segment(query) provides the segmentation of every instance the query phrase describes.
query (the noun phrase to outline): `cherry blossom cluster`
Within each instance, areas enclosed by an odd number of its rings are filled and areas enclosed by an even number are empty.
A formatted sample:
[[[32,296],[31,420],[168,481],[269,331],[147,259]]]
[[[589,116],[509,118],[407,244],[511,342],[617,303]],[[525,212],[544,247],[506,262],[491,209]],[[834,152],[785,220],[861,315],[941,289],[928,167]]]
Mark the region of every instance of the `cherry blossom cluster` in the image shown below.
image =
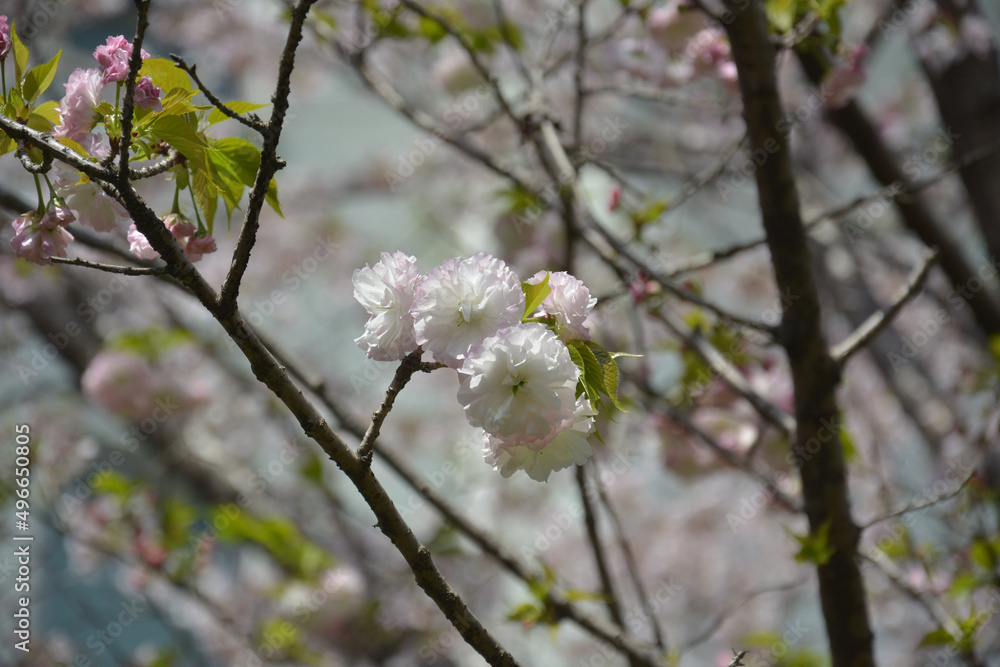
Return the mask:
[[[49,265],[52,257],[66,257],[67,246],[74,237],[67,227],[70,222],[76,221],[99,232],[114,232],[128,216],[121,204],[85,175],[66,168],[58,168],[53,179],[44,174],[51,195],[45,200],[39,183],[39,205],[37,209],[23,214],[13,221],[14,233],[10,245],[15,255],[36,264]],[[81,151],[91,159],[106,159],[111,153],[111,136],[117,136],[120,114],[119,103],[122,84],[127,79],[129,59],[132,53],[132,45],[121,35],[107,38],[106,43],[97,47],[93,54],[98,66],[93,68],[78,68],[71,73],[65,85],[66,93],[54,109],[52,137]],[[215,240],[203,230],[199,230],[175,210],[163,219],[190,260],[195,262],[205,254],[216,251]],[[141,76],[136,83],[134,98],[136,108],[153,112],[162,111],[162,91],[149,76]],[[158,256],[133,223],[128,234],[131,250],[139,257],[149,260]],[[4,66],[12,44],[11,28],[6,16],[0,15],[0,67]],[[116,84],[114,108],[102,99],[105,87],[111,83]],[[142,60],[150,57],[143,49]],[[2,90],[3,96],[7,99],[8,91]],[[101,124],[105,131],[96,131]]]
[[[581,373],[566,343],[591,338],[585,321],[597,301],[582,282],[566,272],[540,272],[522,284],[516,274],[501,260],[482,251],[468,258],[453,257],[423,276],[417,268],[415,258],[400,252],[383,252],[379,263],[354,271],[354,296],[370,315],[363,334],[356,341],[370,359],[386,361],[399,360],[419,349],[429,352],[435,360],[457,371],[459,380],[458,399],[471,425],[482,428],[485,459],[506,478],[521,469],[535,481],[546,481],[552,472],[586,462],[593,453],[587,438],[594,432],[594,406],[578,389]]]

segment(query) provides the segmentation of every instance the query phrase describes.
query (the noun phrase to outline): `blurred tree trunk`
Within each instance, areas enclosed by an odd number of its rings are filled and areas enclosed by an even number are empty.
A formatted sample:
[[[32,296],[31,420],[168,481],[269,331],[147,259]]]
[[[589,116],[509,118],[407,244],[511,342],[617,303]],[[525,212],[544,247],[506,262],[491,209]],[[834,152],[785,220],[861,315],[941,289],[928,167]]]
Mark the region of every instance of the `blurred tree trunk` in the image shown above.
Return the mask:
[[[981,36],[985,43],[978,45],[963,43],[938,59],[925,52],[921,60],[939,108],[943,124],[955,131],[954,158],[959,161],[973,157],[977,152],[1000,147],[1000,68],[996,43],[989,32]],[[959,173],[968,193],[970,203],[991,256],[1000,258],[1000,152],[962,168]],[[975,0],[958,3],[953,0],[938,0],[938,7],[953,23],[961,41],[962,35],[959,27],[964,17],[973,21],[985,21]]]
[[[839,410],[835,394],[841,370],[831,355],[822,332],[821,310],[791,162],[787,131],[777,81],[775,48],[771,41],[763,0],[726,0],[727,13],[723,19],[737,69],[751,151],[768,156],[755,173],[760,208],[778,291],[795,297],[782,314],[777,338],[787,353],[793,377],[796,426],[793,451],[801,477],[805,509],[813,537],[826,532],[830,558],[817,563],[820,598],[834,667],[873,667],[873,636],[868,619],[864,582],[856,559],[860,531],[851,518],[847,481],[847,471],[839,435]]]

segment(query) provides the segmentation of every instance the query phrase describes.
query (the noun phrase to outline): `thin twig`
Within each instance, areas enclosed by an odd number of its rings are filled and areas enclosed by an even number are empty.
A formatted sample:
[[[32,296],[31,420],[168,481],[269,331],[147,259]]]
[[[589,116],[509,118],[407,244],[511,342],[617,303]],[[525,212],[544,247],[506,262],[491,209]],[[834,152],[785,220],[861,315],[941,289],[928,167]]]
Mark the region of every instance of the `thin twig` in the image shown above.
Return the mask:
[[[92,262],[78,258],[66,258],[54,256],[50,258],[52,262],[59,264],[84,267],[109,273],[132,276],[147,275],[162,275],[168,273],[168,268],[164,266],[152,267],[129,267]]]
[[[639,386],[649,398],[659,401],[663,411],[668,417],[696,436],[699,440],[720,457],[735,467],[743,471],[763,485],[776,502],[792,512],[802,512],[802,502],[790,497],[778,488],[776,482],[777,473],[769,469],[760,470],[751,463],[720,444],[713,436],[696,425],[684,414],[655,393],[647,386]]]
[[[580,0],[577,6],[578,19],[577,24],[577,44],[574,75],[575,99],[575,105],[573,119],[573,147],[578,150],[582,143],[584,110],[586,99],[584,91],[584,77],[586,65],[587,46],[586,13],[587,0]]]
[[[453,25],[445,18],[423,7],[413,0],[400,0],[400,4],[426,19],[431,21],[439,26],[451,36],[457,40],[470,59],[482,78],[488,82],[499,105],[514,123],[516,127],[520,127],[521,119],[513,110],[500,89],[498,81],[479,56],[479,52],[469,40],[466,34]]]
[[[253,186],[248,197],[243,224],[230,267],[219,295],[220,304],[224,311],[235,309],[242,278],[249,264],[251,252],[255,244],[262,208],[274,174],[285,164],[278,157],[276,152],[289,102],[291,76],[294,66],[295,54],[303,35],[303,26],[310,8],[318,0],[298,0],[292,8],[286,41],[281,55],[272,102],[272,111],[263,138],[259,165]]]
[[[831,355],[837,363],[843,365],[854,354],[865,347],[884,329],[889,325],[906,304],[918,294],[932,267],[937,257],[937,249],[929,249],[919,265],[914,269],[900,293],[891,304],[874,313],[840,343],[831,349]]]
[[[775,592],[781,592],[791,590],[800,586],[808,581],[807,577],[794,581],[769,587],[761,588],[751,591],[739,601],[731,604],[718,613],[715,617],[703,631],[694,637],[684,642],[679,652],[683,654],[708,640],[735,612],[754,599],[762,595]]]
[[[168,152],[165,158],[151,165],[136,169],[129,168],[129,180],[139,180],[155,176],[165,172],[169,170],[176,165],[180,157],[180,153],[171,147]]]
[[[977,473],[973,472],[968,475],[957,488],[951,491],[933,495],[922,501],[917,502],[885,515],[871,520],[860,526],[862,531],[881,522],[931,507],[951,499],[960,494],[972,480]]]
[[[620,604],[617,598],[607,562],[605,551],[599,535],[595,510],[589,493],[585,466],[581,465],[576,468],[576,480],[584,511],[584,523],[600,582],[602,593],[611,619],[618,627],[624,627]]]
[[[35,174],[46,174],[51,168],[53,160],[53,156],[47,153],[43,153],[43,159],[41,164],[34,163],[28,155],[23,142],[19,142],[16,154],[24,169],[30,173]]]
[[[108,169],[86,159],[71,149],[52,138],[50,134],[37,131],[8,118],[0,113],[0,129],[13,139],[24,141],[42,150],[43,154],[50,158],[57,159],[84,173],[94,181],[107,181],[112,174]]]
[[[420,363],[423,349],[419,348],[405,357],[396,371],[393,379],[378,410],[374,414],[357,450],[357,455],[363,465],[370,465],[373,446],[380,433],[382,424],[393,406],[397,396],[416,372],[430,368],[442,368],[443,364],[437,364],[433,366],[425,366]]]
[[[148,13],[151,0],[136,0],[137,15],[136,24],[136,31],[133,41],[132,50],[129,60],[129,68],[125,82],[121,111],[121,133],[119,137],[118,156],[117,187],[122,190],[127,184],[129,177],[129,162],[135,106],[135,87],[139,71],[142,65],[142,46],[146,30],[148,26]]]
[[[185,71],[192,79],[198,87],[200,91],[221,113],[255,131],[263,136],[267,136],[270,128],[262,122],[259,117],[252,113],[247,116],[243,116],[226,105],[204,85],[196,73],[196,65],[188,65],[182,57],[175,54],[168,55],[174,61],[177,67]]]
[[[363,60],[357,58],[343,44],[336,44],[337,48],[342,58],[355,69],[367,87],[380,97],[390,106],[423,130],[449,144],[495,173],[509,180],[519,188],[529,192],[535,192],[529,183],[501,165],[490,155],[477,148],[464,139],[451,133],[446,129],[440,126],[436,120],[428,114],[411,106],[393,87],[374,73]]]
[[[625,533],[621,519],[610,500],[598,475],[595,483],[600,501],[604,506],[615,532],[619,547],[623,555],[638,598],[641,609],[651,609],[648,593],[644,585],[632,547]],[[655,645],[663,652],[667,651],[666,640],[658,618],[655,614],[651,614],[650,622],[653,630]],[[596,468],[599,462],[595,459],[594,464]]]

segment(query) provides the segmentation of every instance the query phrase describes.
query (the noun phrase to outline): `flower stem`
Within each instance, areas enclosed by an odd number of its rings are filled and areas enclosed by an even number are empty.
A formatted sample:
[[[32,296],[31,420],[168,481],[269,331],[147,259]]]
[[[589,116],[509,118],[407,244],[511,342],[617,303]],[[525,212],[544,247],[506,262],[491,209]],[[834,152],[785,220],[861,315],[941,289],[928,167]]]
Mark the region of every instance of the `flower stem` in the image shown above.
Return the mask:
[[[36,186],[36,189],[38,197],[38,205],[37,210],[40,211],[44,210],[45,206],[45,202],[42,191],[40,180],[38,174],[33,174]]]

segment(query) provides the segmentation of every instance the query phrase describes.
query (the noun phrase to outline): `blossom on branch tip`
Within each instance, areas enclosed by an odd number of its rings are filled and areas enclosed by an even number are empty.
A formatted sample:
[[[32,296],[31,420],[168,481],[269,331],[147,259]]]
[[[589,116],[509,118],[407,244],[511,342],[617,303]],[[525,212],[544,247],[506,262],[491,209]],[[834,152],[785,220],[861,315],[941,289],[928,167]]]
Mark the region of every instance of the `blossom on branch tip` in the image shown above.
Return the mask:
[[[576,386],[581,372],[573,362],[566,345],[542,324],[529,323],[507,328],[484,340],[478,351],[468,357],[459,371],[458,399],[470,423],[503,440],[507,446],[523,445],[537,449],[550,442],[555,435],[573,425],[576,406]]]
[[[484,454],[486,462],[492,465],[505,479],[518,470],[523,470],[531,479],[544,483],[552,472],[568,468],[574,464],[582,465],[594,454],[588,438],[594,431],[594,412],[586,398],[581,396],[577,401],[572,426],[559,432],[540,448],[524,445],[512,445],[507,441],[484,432]]]
[[[122,82],[126,80],[128,75],[128,64],[134,46],[121,35],[113,37],[108,37],[105,45],[97,47],[93,54],[99,65],[103,83],[116,82]],[[140,56],[144,60],[151,56],[143,49]]]
[[[519,322],[525,307],[525,298],[517,276],[503,261],[483,252],[468,258],[451,258],[429,273],[414,295],[413,316],[417,343],[433,354],[436,360],[453,368],[459,368],[465,359],[488,337]]]
[[[552,291],[542,302],[535,316],[550,316],[555,318],[557,335],[564,340],[590,340],[590,333],[585,321],[596,304],[597,299],[592,297],[589,290],[582,281],[566,272],[550,272],[548,285]],[[526,282],[538,284],[543,281],[547,272],[539,271]]]
[[[118,201],[106,194],[97,183],[88,179],[77,172],[69,170],[62,170],[57,174],[55,186],[56,192],[66,202],[66,207],[72,210],[80,223],[100,232],[109,232],[117,228],[120,221],[128,218],[128,214]]]
[[[52,206],[44,213],[34,211],[21,215],[12,222],[16,233],[9,244],[16,256],[36,264],[43,265],[52,264],[50,257],[65,257],[67,244],[75,238],[65,229],[65,225],[74,219],[71,212],[66,208]]]
[[[369,358],[381,361],[401,360],[418,347],[415,337],[413,316],[411,310],[415,291],[424,279],[416,266],[416,259],[400,251],[394,253],[382,252],[380,261],[372,266],[356,270],[352,278],[355,299],[363,306],[370,316],[365,328],[365,333],[355,340]]]
[[[103,85],[100,74],[97,69],[76,69],[71,73],[65,86],[67,92],[60,102],[57,110],[60,115],[60,122],[53,128],[52,137],[59,139],[69,139],[81,144],[87,151],[96,156],[101,157],[102,138],[91,132],[96,122],[96,108],[99,104]]]

